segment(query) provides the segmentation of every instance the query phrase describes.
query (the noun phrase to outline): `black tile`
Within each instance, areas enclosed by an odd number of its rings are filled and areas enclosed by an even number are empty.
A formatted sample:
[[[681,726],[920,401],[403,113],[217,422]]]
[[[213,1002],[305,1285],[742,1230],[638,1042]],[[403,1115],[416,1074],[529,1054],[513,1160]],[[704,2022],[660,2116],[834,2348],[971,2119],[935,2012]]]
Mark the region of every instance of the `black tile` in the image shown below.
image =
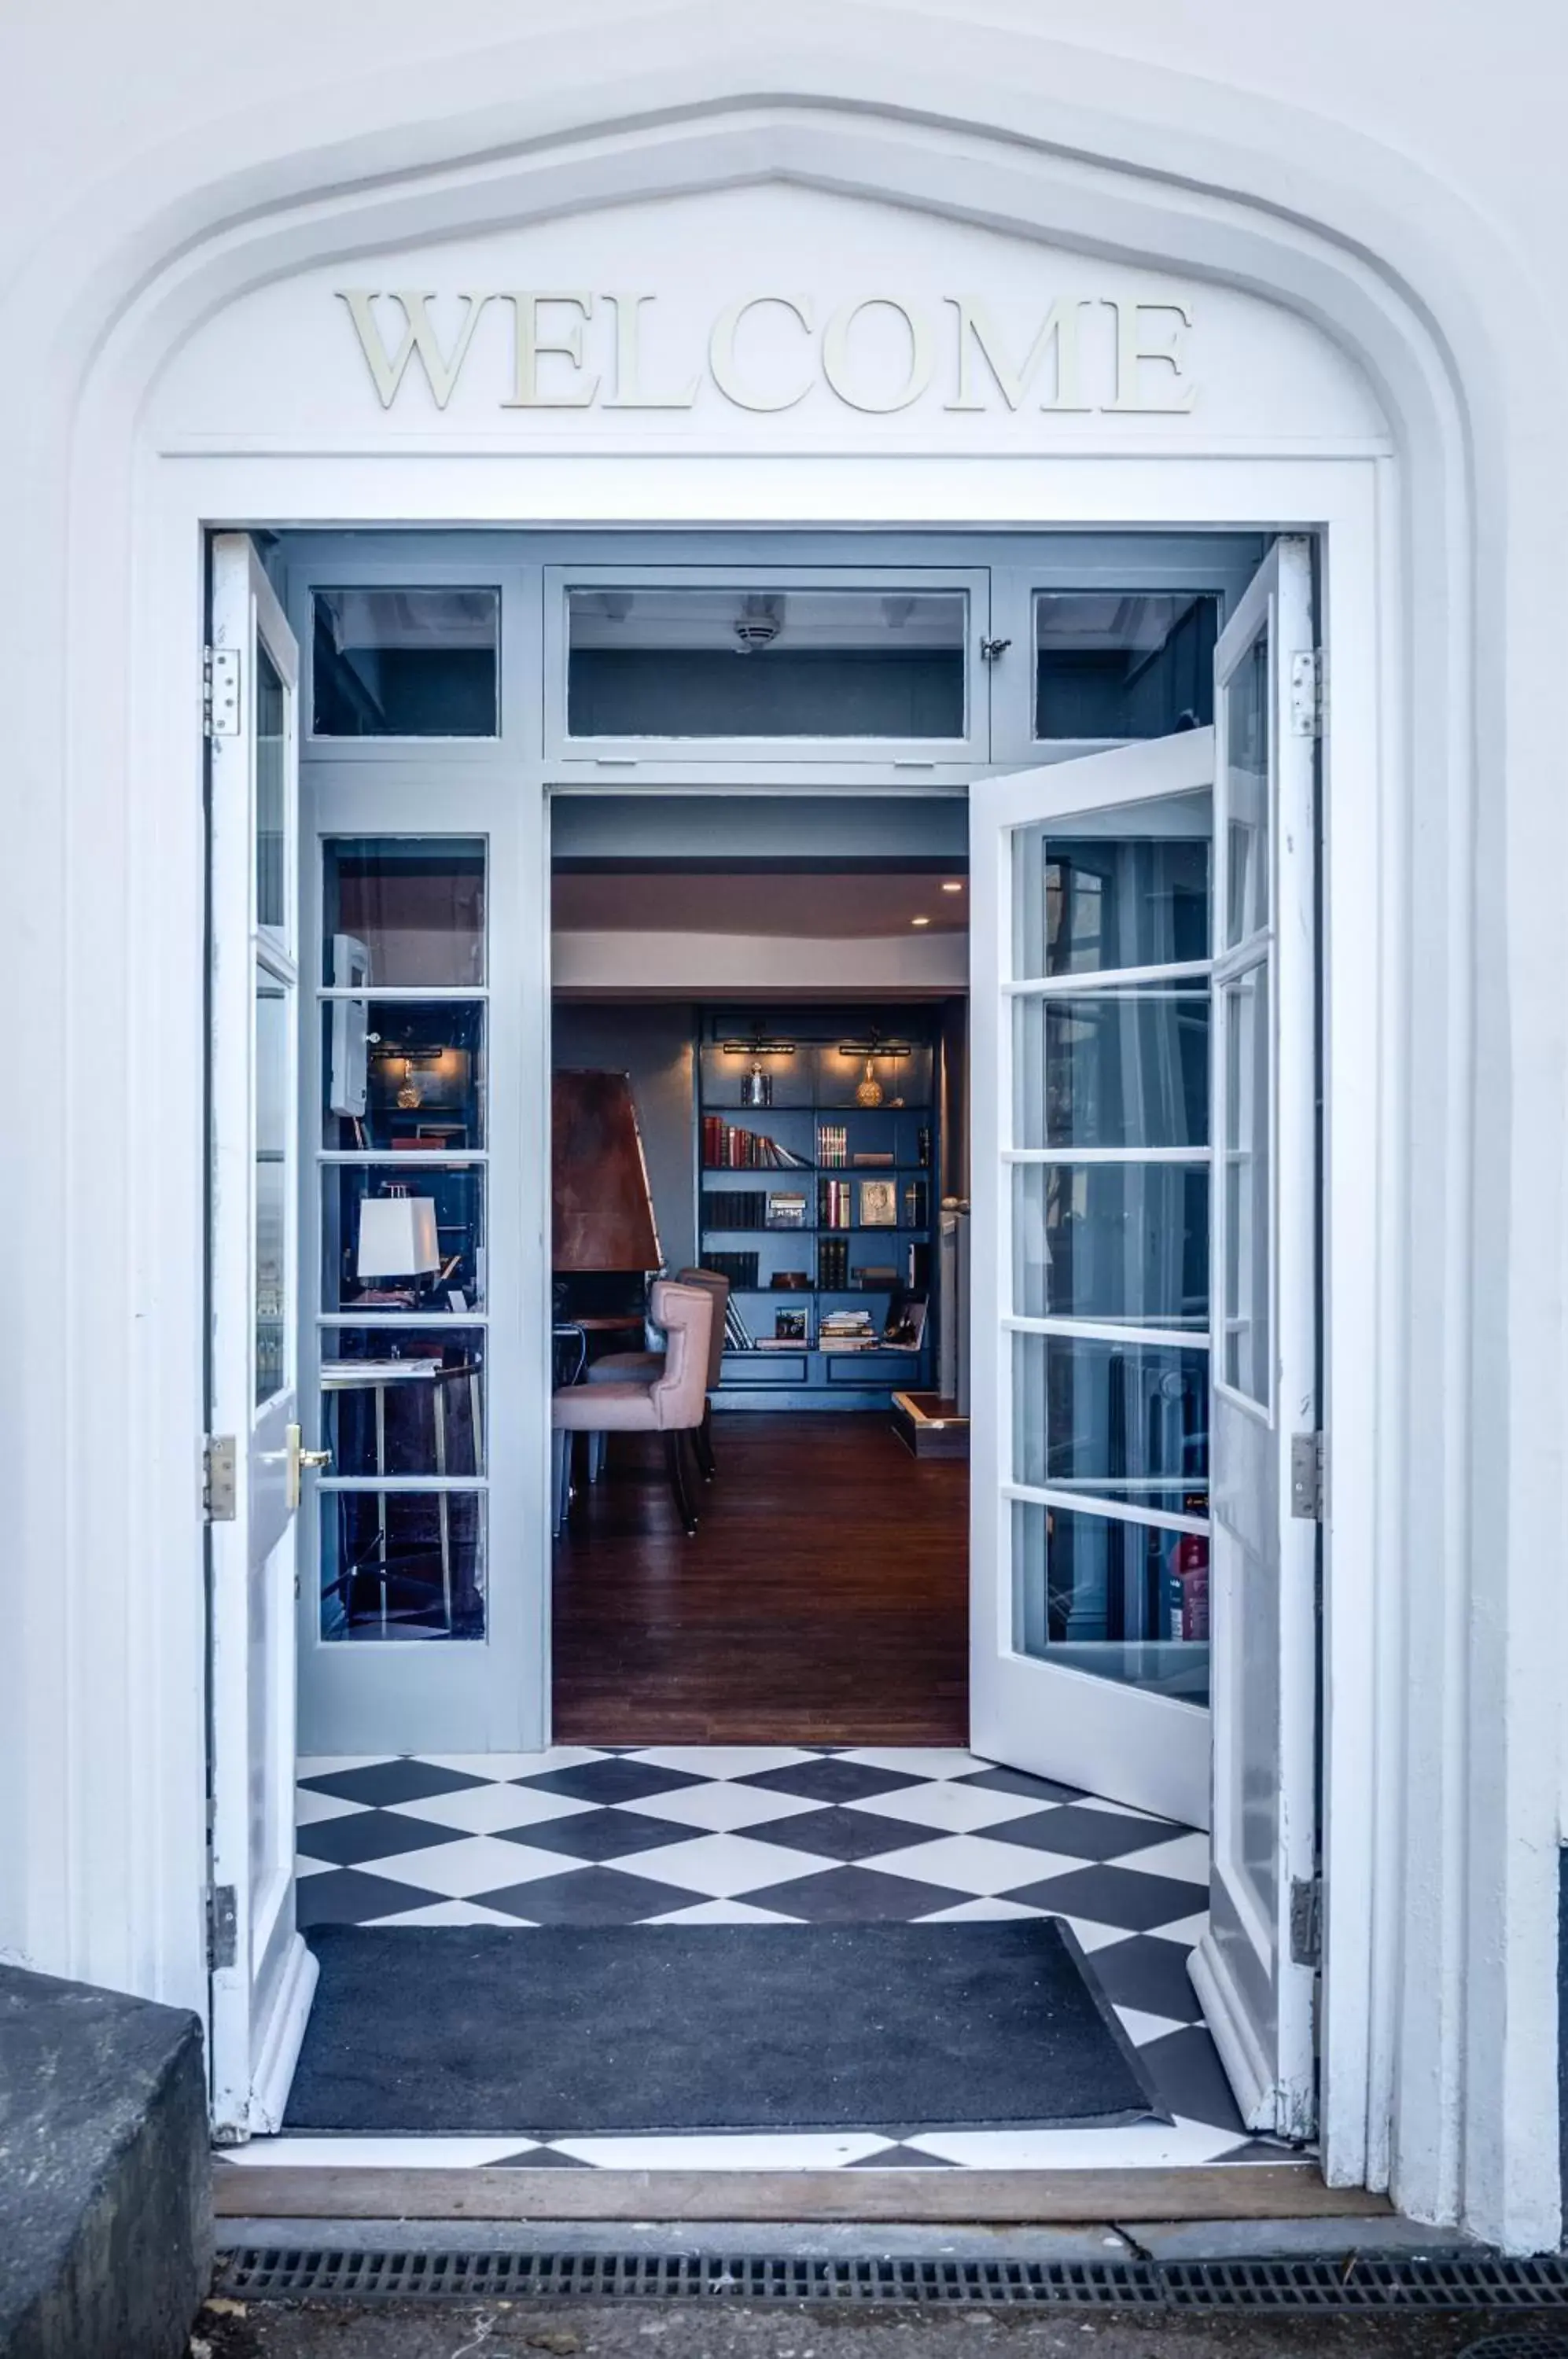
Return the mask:
[[[631,1757],[622,1756],[593,1760],[534,1777],[524,1777],[510,1781],[519,1786],[604,1805],[648,1799],[658,1794],[710,1782],[693,1774],[655,1765]]]
[[[840,1757],[823,1756],[743,1777],[734,1782],[743,1786],[796,1795],[827,1804],[851,1803],[929,1781],[909,1774],[891,1772]]]
[[[1186,1967],[1190,1951],[1182,1944],[1148,1935],[1132,1935],[1125,1940],[1105,1944],[1086,1960],[1088,1971],[1113,2004],[1137,2009],[1182,2024],[1198,2023],[1203,2015]]]
[[[691,1841],[699,1830],[631,1811],[604,1808],[579,1812],[556,1820],[498,1832],[501,1839],[587,1863],[604,1863],[668,1844]]]
[[[923,1839],[935,1839],[932,1831],[839,1805],[746,1828],[746,1838],[843,1862],[853,1862],[897,1850],[907,1851]]]
[[[495,1782],[412,1758],[394,1758],[349,1770],[313,1777],[300,1781],[307,1789],[375,1806],[408,1802]]]
[[[746,1903],[813,1923],[847,1923],[878,1921],[913,1921],[974,1897],[857,1865],[848,1865],[746,1893]]]
[[[1169,1823],[1147,1821],[1079,1804],[1058,1806],[984,1830],[989,1839],[1102,1864],[1172,1839]]]
[[[1174,2031],[1138,2049],[1138,2057],[1162,2106],[1176,2116],[1245,2136],[1245,2129],[1212,2038],[1205,2027],[1193,2027]]]
[[[952,2167],[943,2164],[936,2158],[900,2144],[884,2149],[871,2156],[860,2158],[844,2167],[849,2169],[907,2169],[917,2168],[940,2169]]]
[[[1087,1799],[1083,1791],[1007,1767],[996,1767],[978,1772],[969,1773],[953,1781],[957,1784],[974,1786],[990,1790],[1036,1799],[1042,1803],[1074,1803]]]
[[[363,1923],[425,1906],[443,1896],[346,1867],[300,1878],[297,1885],[296,1920],[301,1930],[321,1925]]]
[[[1207,1910],[1207,1886],[1108,1864],[1095,1864],[1046,1878],[1032,1886],[1007,1890],[1007,1898],[1053,1913],[1140,1932]]]
[[[704,1897],[687,1889],[679,1889],[612,1867],[595,1865],[477,1895],[478,1904],[544,1925],[630,1925],[692,1906]]]
[[[463,1839],[466,1832],[415,1819],[392,1810],[366,1810],[306,1826],[298,1831],[298,1852],[306,1858],[329,1861],[339,1866],[356,1865]]]
[[[552,2169],[592,2169],[591,2165],[546,2145],[504,2158],[487,2167],[508,2169],[546,2168]]]

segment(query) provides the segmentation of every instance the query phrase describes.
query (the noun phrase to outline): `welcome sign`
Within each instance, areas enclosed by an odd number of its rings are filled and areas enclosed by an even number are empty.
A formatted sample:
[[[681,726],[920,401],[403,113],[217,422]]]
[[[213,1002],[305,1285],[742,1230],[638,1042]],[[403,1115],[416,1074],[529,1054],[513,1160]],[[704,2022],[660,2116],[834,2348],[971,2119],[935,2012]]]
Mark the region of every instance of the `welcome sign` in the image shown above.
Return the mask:
[[[1179,415],[1192,411],[1200,395],[1189,364],[1193,310],[1186,296],[1148,299],[1129,293],[1057,296],[1030,314],[961,292],[922,299],[880,291],[827,303],[804,294],[757,289],[725,301],[697,327],[686,311],[673,334],[665,332],[659,294],[633,289],[461,289],[449,295],[410,287],[333,288],[381,406],[387,411],[417,390],[443,411],[483,353],[495,406],[505,411],[685,412],[714,399],[744,412],[789,412],[821,389],[846,409],[873,416],[898,413],[932,395],[945,412]],[[498,311],[505,330],[499,340],[488,332]]]

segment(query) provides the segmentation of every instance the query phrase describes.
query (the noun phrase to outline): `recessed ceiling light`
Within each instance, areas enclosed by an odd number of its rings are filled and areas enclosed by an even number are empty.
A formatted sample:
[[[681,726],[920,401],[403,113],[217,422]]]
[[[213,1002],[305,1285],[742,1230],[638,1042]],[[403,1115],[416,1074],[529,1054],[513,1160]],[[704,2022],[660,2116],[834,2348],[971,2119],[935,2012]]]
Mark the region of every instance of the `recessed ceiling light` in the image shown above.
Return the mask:
[[[910,921],[912,926],[918,928],[929,926],[931,922],[930,916],[919,915],[912,918]]]
[[[962,892],[964,888],[963,880],[944,880],[941,887],[943,892],[949,894],[956,894]]]

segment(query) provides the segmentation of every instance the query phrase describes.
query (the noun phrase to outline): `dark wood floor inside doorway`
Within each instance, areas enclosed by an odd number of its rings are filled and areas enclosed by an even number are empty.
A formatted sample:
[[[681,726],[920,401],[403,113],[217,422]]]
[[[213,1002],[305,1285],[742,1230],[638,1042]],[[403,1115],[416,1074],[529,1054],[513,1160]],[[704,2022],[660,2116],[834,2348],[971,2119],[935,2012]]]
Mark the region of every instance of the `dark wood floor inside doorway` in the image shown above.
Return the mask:
[[[688,1539],[675,1518],[657,1437],[613,1436],[604,1478],[574,1495],[566,1535],[556,1546],[554,1584],[554,1740],[559,1744],[964,1745],[967,1734],[967,1464],[914,1461],[880,1414],[735,1414],[713,1419],[718,1478],[700,1489],[700,1530]]]

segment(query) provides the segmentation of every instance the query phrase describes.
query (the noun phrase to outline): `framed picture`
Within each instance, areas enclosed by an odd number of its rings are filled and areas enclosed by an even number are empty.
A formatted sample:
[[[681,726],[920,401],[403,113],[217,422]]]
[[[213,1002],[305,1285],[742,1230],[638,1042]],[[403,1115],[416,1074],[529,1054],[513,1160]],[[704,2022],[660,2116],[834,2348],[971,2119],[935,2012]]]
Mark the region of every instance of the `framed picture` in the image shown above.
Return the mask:
[[[898,1227],[898,1194],[896,1182],[889,1180],[862,1180],[859,1184],[859,1223],[864,1227]]]

